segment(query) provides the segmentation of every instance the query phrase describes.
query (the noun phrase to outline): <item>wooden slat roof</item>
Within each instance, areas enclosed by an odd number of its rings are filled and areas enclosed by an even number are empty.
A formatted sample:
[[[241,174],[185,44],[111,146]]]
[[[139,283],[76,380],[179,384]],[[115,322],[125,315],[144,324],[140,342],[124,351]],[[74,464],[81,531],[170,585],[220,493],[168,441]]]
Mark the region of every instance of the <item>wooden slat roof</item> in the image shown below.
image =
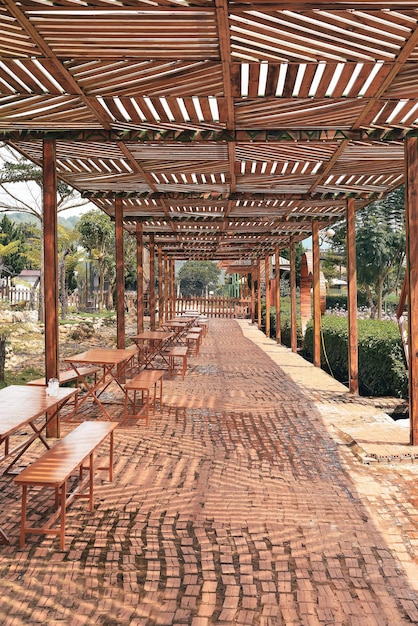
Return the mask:
[[[357,209],[402,184],[404,175],[404,136],[418,131],[418,9],[414,2],[328,1],[177,0],[0,0],[0,131],[4,140],[35,162],[42,163],[42,138],[56,138],[58,175],[113,217],[116,194],[122,198],[125,228],[134,233],[138,219],[143,225],[145,236],[152,232],[164,253],[179,258],[230,260],[251,259],[309,236],[314,218],[324,227],[344,217],[347,197],[353,197]]]

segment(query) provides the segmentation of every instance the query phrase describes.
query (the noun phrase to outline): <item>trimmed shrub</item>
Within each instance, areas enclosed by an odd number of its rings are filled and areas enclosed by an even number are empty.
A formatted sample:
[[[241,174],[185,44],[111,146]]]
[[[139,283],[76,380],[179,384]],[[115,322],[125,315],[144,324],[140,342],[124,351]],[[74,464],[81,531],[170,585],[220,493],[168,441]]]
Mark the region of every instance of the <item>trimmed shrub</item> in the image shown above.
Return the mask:
[[[281,313],[280,317],[281,327],[281,343],[287,347],[291,347],[291,328],[290,305],[289,298],[283,298],[281,302]],[[271,306],[270,313],[270,337],[273,338],[276,336],[276,308]],[[303,339],[301,323],[298,315],[297,322],[297,344],[298,348],[301,348],[303,344]],[[265,303],[262,303],[261,308],[261,328],[265,333],[266,325],[265,323],[266,319],[266,310]]]
[[[408,394],[408,376],[403,349],[397,324],[390,321],[368,320],[358,320],[359,385],[360,394],[370,396],[387,396],[407,398]],[[323,339],[321,347],[321,367],[346,385],[348,378],[348,318],[327,315],[322,318],[322,329]],[[306,331],[304,345],[304,356],[312,361],[313,356],[313,327],[310,321]]]
[[[347,310],[347,294],[326,294],[326,309],[333,309],[337,308]],[[357,295],[357,307],[367,307],[368,303],[366,293],[358,290]]]

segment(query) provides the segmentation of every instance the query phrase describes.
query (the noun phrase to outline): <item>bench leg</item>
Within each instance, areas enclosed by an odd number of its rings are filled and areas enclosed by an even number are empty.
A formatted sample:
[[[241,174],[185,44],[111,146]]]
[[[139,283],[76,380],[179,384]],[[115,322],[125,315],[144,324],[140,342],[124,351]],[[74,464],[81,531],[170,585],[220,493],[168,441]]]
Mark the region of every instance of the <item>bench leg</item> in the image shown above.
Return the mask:
[[[24,548],[25,544],[25,533],[26,523],[27,501],[27,485],[22,485],[22,504],[21,517],[20,540],[20,549]]]
[[[64,481],[61,487],[61,499],[60,522],[60,549],[63,551],[65,548],[65,536],[66,514],[66,510],[67,488],[67,481]]]
[[[91,453],[89,457],[89,510],[92,512],[94,509],[94,462],[93,453]]]
[[[145,404],[146,408],[145,412],[146,426],[150,425],[149,424],[149,414],[150,396],[150,392],[149,388],[145,390],[146,395],[146,399]]]

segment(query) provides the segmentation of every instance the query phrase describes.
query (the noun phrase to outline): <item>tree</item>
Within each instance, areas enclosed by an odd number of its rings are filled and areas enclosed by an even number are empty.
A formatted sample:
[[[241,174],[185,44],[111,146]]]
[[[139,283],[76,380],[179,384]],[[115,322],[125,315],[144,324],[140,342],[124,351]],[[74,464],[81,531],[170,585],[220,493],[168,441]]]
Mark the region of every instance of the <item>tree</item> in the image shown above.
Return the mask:
[[[301,241],[294,244],[295,258],[295,262],[296,282],[299,286],[300,278],[300,273],[303,254],[305,253],[305,249]],[[281,250],[281,256],[285,259],[290,260],[290,248],[285,249]]]
[[[99,210],[93,210],[82,215],[77,225],[77,229],[80,235],[80,244],[87,250],[89,257],[97,262],[99,274],[99,294],[98,305],[99,311],[102,311],[104,302],[104,281],[110,277],[109,264],[111,261],[110,257],[114,258],[115,238],[114,227],[110,218],[103,212]]]
[[[404,196],[404,191],[402,186],[390,193],[385,199],[374,202],[357,213],[356,218],[356,245],[357,267],[357,280],[359,287],[364,287],[368,300],[372,318],[381,318],[384,297],[395,291],[402,277],[405,258]],[[333,252],[338,254],[345,260],[345,246],[346,228],[345,223],[335,227],[335,233],[332,246]]]
[[[8,278],[18,275],[24,269],[25,265],[24,234],[24,229],[18,227],[5,215],[0,222],[0,275],[6,274]]]
[[[0,154],[0,212],[18,212],[30,215],[39,220],[42,234],[43,228],[43,204],[42,197],[43,173],[41,168],[23,157],[17,155],[10,147],[3,145]],[[81,198],[80,194],[62,181],[57,182],[57,212],[84,206],[89,202]],[[41,246],[39,258],[41,274],[41,286],[39,302],[39,317],[42,322],[44,318],[43,295],[43,235],[40,239]]]
[[[43,224],[43,206],[42,199],[43,171],[40,167],[23,157],[19,156],[7,146],[2,145],[2,150],[0,154],[0,212],[16,211],[32,215]],[[88,204],[88,200],[83,199],[78,192],[62,181],[57,182],[57,211],[59,212],[84,206]]]
[[[184,297],[197,296],[203,296],[207,291],[215,289],[217,285],[221,271],[214,262],[206,261],[187,261],[181,268],[178,273],[178,277],[181,292]]]
[[[61,316],[64,320],[67,314],[69,283],[76,266],[81,256],[81,252],[77,252],[76,245],[78,234],[77,230],[71,230],[60,225],[58,227],[58,272],[59,298],[61,309]]]

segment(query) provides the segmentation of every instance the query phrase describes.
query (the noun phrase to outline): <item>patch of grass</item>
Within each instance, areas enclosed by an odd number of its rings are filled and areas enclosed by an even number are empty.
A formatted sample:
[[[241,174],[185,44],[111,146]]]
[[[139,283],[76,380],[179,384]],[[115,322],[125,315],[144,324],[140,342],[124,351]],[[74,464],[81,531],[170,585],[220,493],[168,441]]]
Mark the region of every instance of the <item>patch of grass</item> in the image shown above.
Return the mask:
[[[0,382],[0,388],[11,385],[25,385],[28,381],[40,378],[44,376],[44,372],[38,369],[31,367],[26,368],[15,372],[5,372],[5,382]]]

